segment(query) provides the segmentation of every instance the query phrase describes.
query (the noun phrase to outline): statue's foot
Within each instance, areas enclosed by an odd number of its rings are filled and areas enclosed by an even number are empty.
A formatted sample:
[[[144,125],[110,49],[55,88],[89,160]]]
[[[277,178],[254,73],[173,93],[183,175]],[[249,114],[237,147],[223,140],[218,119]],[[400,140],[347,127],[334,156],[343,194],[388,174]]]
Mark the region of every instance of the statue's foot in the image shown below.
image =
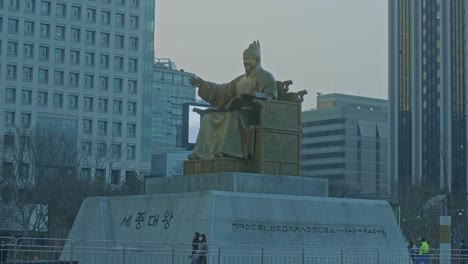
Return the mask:
[[[187,156],[189,160],[196,160],[201,159],[194,153],[192,153]]]
[[[221,158],[226,157],[226,155],[220,152],[218,152],[214,154],[214,157],[217,158]]]

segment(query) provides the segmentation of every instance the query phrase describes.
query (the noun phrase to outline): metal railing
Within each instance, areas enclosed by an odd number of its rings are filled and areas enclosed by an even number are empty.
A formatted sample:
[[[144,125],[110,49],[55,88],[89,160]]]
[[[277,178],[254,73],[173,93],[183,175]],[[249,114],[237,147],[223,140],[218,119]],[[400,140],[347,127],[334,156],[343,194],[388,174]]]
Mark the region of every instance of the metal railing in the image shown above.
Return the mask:
[[[191,263],[192,253],[191,244],[177,244],[135,241],[80,240],[71,240],[47,238],[7,237],[0,237],[0,241],[5,242],[0,249],[0,256],[9,255],[4,259],[0,257],[0,264],[10,263],[19,264],[33,263],[76,264],[143,264],[148,263],[174,264]],[[224,245],[210,244],[208,253],[206,256],[207,264],[346,264],[410,264],[414,263],[441,264],[459,264],[468,263],[468,258],[463,260],[456,249],[445,255],[436,249],[432,249],[430,254],[424,257],[431,262],[420,262],[421,257],[417,255],[414,261],[405,248],[351,248],[329,247],[306,247],[255,245]]]

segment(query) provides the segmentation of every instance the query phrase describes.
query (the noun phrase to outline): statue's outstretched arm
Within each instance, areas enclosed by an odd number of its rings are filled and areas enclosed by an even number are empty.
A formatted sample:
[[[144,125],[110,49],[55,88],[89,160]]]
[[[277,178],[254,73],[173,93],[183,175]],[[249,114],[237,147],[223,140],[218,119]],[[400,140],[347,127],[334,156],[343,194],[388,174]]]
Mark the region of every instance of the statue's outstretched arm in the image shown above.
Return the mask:
[[[204,81],[203,79],[197,76],[193,76],[195,77],[190,77],[189,81],[191,85],[197,87],[201,87],[203,85]]]

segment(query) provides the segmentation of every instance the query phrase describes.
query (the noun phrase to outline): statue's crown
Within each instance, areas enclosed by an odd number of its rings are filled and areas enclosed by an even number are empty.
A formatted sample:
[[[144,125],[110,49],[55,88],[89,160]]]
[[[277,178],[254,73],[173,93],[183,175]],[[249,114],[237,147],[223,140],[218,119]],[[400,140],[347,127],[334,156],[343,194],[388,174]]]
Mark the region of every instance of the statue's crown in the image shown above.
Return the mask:
[[[245,55],[249,55],[260,60],[261,56],[260,47],[259,41],[253,41],[249,46],[244,52]]]

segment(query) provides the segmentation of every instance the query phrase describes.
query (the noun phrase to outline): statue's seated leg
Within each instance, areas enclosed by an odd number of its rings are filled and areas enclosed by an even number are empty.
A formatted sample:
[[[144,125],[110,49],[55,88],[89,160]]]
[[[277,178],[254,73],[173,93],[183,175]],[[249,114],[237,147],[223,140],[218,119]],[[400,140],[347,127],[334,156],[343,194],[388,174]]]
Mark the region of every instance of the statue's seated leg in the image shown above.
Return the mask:
[[[245,111],[239,110],[226,112],[217,112],[207,113],[202,119],[200,129],[193,153],[189,155],[188,159],[207,159],[227,157],[234,158],[247,159],[247,146],[250,139],[249,126],[250,121]]]

